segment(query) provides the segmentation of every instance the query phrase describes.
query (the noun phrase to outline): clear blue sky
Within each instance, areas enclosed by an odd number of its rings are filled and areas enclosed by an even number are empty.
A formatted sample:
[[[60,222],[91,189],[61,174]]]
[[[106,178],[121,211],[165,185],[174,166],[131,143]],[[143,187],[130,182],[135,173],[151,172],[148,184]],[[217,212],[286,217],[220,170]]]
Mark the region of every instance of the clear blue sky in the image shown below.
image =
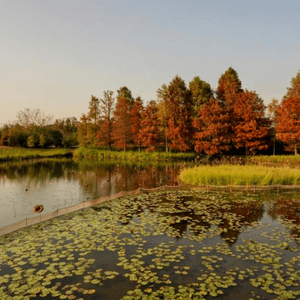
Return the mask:
[[[187,85],[193,77],[199,76],[216,88],[219,77],[230,65],[238,72],[244,88],[256,91],[264,100],[266,104],[273,98],[281,99],[290,83],[291,78],[295,76],[300,68],[300,1],[255,0],[251,1],[232,0],[194,1],[137,0],[133,1],[43,0],[0,0],[0,68],[1,96],[0,124],[15,120],[17,112],[26,108],[34,109],[39,108],[57,118],[74,116],[79,118],[82,113],[86,113],[91,95],[102,97],[104,89],[116,91],[120,86],[127,86],[135,96],[140,95],[145,102],[156,98],[156,90],[164,83],[169,83],[176,74],[183,78]]]

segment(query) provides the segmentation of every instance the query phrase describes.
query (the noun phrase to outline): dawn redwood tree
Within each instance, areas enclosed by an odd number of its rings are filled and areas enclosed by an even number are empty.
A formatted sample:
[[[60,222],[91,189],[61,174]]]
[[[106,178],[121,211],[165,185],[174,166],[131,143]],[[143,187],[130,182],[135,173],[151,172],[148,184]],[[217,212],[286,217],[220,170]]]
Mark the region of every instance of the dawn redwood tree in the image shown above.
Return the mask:
[[[108,91],[104,91],[104,95],[103,99],[100,99],[100,109],[102,113],[100,124],[96,137],[96,144],[100,146],[101,145],[105,145],[109,147],[109,150],[111,150],[112,141],[113,123],[113,116],[114,102],[115,100],[113,96],[113,91],[112,91],[106,90]]]
[[[193,124],[195,131],[194,137],[195,147],[195,151],[200,152],[204,152],[210,155],[227,153],[231,151],[233,145],[234,129],[237,125],[238,122],[235,115],[234,106],[239,96],[242,91],[241,86],[241,81],[239,80],[238,73],[231,67],[223,74],[222,74],[218,82],[217,95],[217,99],[213,98],[207,103],[203,105],[194,119]]]
[[[89,103],[89,107],[88,118],[93,121],[94,125],[98,125],[98,122],[100,118],[100,104],[99,99],[92,95]]]
[[[140,134],[139,134],[142,145],[142,146],[147,147],[145,151],[155,151],[157,148],[159,144],[159,128],[158,111],[158,107],[155,101],[151,100],[146,107],[144,112],[142,113],[142,117]]]
[[[223,154],[231,150],[231,130],[232,132],[230,121],[231,117],[228,113],[225,104],[211,97],[210,101],[202,106],[201,110],[198,111],[198,115],[194,118],[193,125],[195,130],[194,139],[195,147],[195,151],[199,153],[203,152],[208,155]]]
[[[80,119],[80,122],[78,124],[78,141],[80,145],[86,147],[88,143],[87,144],[87,139],[88,123],[88,119],[86,115],[84,114],[83,113]]]
[[[131,112],[134,99],[132,98],[130,90],[126,87],[122,87],[118,92],[116,106],[114,111],[113,136],[114,144],[117,148],[126,150],[131,142],[132,141],[131,122]]]
[[[220,76],[218,83],[217,94],[217,98],[221,101],[227,103],[227,105],[233,104],[235,100],[238,93],[239,94],[242,90],[242,84],[237,73],[231,66],[225,73]]]
[[[195,116],[200,108],[201,108],[203,104],[207,103],[213,95],[213,93],[210,84],[202,80],[201,80],[199,76],[197,76],[193,78],[193,79],[189,84],[189,89],[191,93],[193,109],[193,115]]]
[[[167,119],[167,123],[166,136],[170,140],[169,147],[175,150],[186,151],[191,148],[191,140],[193,128],[192,127],[192,104],[191,93],[187,88],[184,81],[178,76],[176,76],[170,83],[167,88],[163,90],[162,96],[162,100],[164,103],[164,108],[167,110],[166,115]]]
[[[277,139],[287,144],[286,151],[294,151],[295,155],[298,154],[298,149],[300,145],[300,70],[295,77],[291,81],[291,87],[289,87],[287,92],[278,108],[277,113],[276,135]]]
[[[170,151],[169,150],[168,143],[169,145],[169,140],[167,135],[168,121],[170,114],[167,106],[168,102],[168,91],[167,86],[163,83],[162,87],[157,90],[157,95],[158,101],[157,106],[158,104],[158,114],[159,126],[159,130],[164,139],[165,149],[166,152]]]
[[[270,134],[271,140],[273,143],[273,155],[275,155],[276,143],[276,131],[275,129],[277,121],[277,113],[279,105],[279,103],[277,99],[272,99],[270,103],[268,104],[267,109],[268,113],[268,117],[270,121],[271,126],[270,130]]]
[[[255,154],[256,150],[262,150],[268,148],[267,138],[270,132],[270,121],[265,115],[265,106],[262,99],[254,92],[246,90],[239,93],[237,98],[234,104],[233,103],[235,125],[233,129],[233,133],[232,138],[233,144],[236,149],[242,148],[245,149],[245,154]]]
[[[134,145],[138,146],[139,151],[140,151],[141,141],[140,136],[141,124],[143,109],[143,103],[140,97],[137,97],[134,102],[132,107],[131,114],[131,127],[132,137]]]

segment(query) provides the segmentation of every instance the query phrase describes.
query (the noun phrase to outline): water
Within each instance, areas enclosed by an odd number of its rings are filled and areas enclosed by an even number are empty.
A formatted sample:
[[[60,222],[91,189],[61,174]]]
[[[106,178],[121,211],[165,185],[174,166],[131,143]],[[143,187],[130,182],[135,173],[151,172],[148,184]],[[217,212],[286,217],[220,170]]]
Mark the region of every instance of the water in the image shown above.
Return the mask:
[[[101,197],[113,195],[121,191],[129,191],[134,190],[140,187],[145,188],[151,188],[164,185],[178,185],[177,176],[181,167],[181,164],[149,165],[139,165],[119,163],[97,162],[85,161],[87,162],[77,162],[65,159],[53,160],[48,159],[25,162],[17,162],[0,164],[0,228],[37,215],[32,212],[35,205],[43,205],[44,209],[43,214]]]
[[[217,191],[171,190],[130,196],[104,203],[25,228],[8,235],[0,237],[0,281],[3,285],[0,298],[11,297],[46,299],[60,298],[61,299],[145,299],[241,299],[299,299],[300,273],[300,206],[298,193],[294,191],[245,191],[241,192]]]

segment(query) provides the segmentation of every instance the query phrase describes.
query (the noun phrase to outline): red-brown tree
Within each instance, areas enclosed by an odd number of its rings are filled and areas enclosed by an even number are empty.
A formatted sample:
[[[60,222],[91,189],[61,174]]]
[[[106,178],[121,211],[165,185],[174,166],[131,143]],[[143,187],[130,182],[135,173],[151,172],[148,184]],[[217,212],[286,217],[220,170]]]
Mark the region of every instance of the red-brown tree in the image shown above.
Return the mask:
[[[126,150],[131,142],[132,141],[131,122],[131,113],[133,101],[131,96],[131,92],[129,91],[127,87],[123,87],[118,91],[117,102],[114,113],[113,134],[112,132],[114,144],[117,148]]]
[[[109,150],[111,150],[112,141],[113,121],[114,123],[113,116],[114,100],[113,96],[113,92],[108,90],[104,92],[104,98],[100,100],[100,106],[102,114],[99,128],[96,137],[96,145],[104,145],[109,147]]]
[[[161,99],[164,103],[163,107],[168,111],[164,114],[167,117],[166,122],[167,127],[166,130],[166,136],[169,141],[169,147],[175,150],[186,151],[191,148],[191,140],[193,127],[192,126],[192,104],[191,93],[187,88],[184,81],[178,76],[175,77],[165,89],[164,85],[161,90]]]
[[[209,155],[222,154],[227,152],[231,150],[231,133],[232,131],[230,122],[231,116],[227,113],[226,106],[221,102],[216,99],[212,98],[209,102],[203,105],[196,118],[194,119],[193,124],[195,131],[194,137],[195,143],[195,151],[199,153],[203,152]]]
[[[276,138],[287,144],[286,151],[294,151],[295,155],[298,154],[298,149],[300,145],[300,70],[296,76],[291,82],[291,87],[289,87],[287,93],[283,98],[281,103],[277,111]]]
[[[143,109],[143,105],[142,101],[140,97],[137,97],[134,102],[132,107],[131,114],[132,118],[131,119],[131,124],[132,138],[135,145],[138,146],[140,152],[141,141],[140,136],[141,124]]]
[[[151,100],[142,114],[141,128],[140,132],[139,137],[142,143],[142,146],[147,147],[145,151],[155,151],[157,148],[159,144],[159,128],[158,111],[158,107],[155,101]]]
[[[233,106],[234,114],[233,134],[232,137],[233,144],[236,149],[242,148],[245,149],[245,154],[255,154],[256,151],[266,149],[268,148],[267,137],[270,133],[270,121],[265,115],[265,106],[262,99],[254,92],[246,90],[244,92],[240,92]]]

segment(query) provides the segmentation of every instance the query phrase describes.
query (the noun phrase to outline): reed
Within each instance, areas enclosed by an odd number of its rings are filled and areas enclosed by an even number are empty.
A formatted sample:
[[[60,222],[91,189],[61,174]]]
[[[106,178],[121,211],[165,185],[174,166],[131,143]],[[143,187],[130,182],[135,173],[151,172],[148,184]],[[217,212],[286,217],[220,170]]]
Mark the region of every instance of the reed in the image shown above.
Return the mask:
[[[122,160],[139,162],[140,161],[167,161],[188,160],[192,160],[196,157],[194,153],[176,153],[154,152],[150,152],[140,151],[142,152],[134,151],[115,151],[101,150],[89,148],[79,148],[74,151],[74,158],[79,160],[83,159],[106,160],[115,160],[117,161]]]
[[[37,149],[17,148],[0,148],[0,162],[4,162],[18,160],[42,158],[61,157],[72,156],[72,150],[68,149]]]
[[[185,169],[180,174],[181,181],[187,184],[198,185],[214,185],[218,186],[231,185],[254,185],[258,186],[275,185],[300,185],[300,169],[292,169],[288,167],[282,168],[269,167],[250,165],[243,166],[239,165],[229,165],[209,166],[201,166]]]
[[[300,165],[300,155],[284,155],[268,156],[264,155],[266,156],[256,156],[248,157],[246,161],[247,164],[251,164],[267,166],[280,166],[299,167]]]

